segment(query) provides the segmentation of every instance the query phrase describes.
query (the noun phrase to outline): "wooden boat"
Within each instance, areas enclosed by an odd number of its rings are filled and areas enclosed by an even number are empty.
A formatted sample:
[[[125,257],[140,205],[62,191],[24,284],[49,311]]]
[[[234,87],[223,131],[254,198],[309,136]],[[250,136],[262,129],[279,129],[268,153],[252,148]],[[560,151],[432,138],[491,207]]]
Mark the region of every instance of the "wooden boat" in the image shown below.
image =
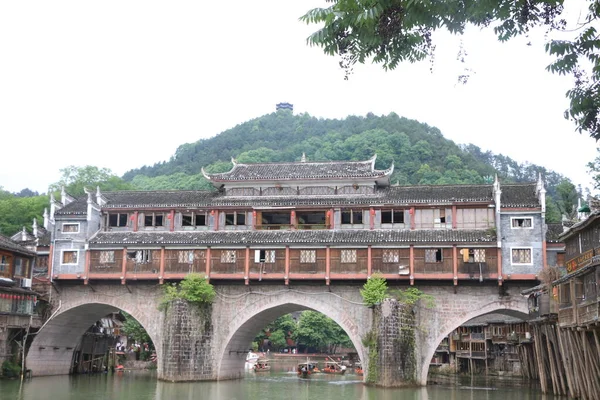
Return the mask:
[[[307,361],[308,362],[298,364],[297,369],[297,373],[299,377],[303,378],[307,378],[311,375],[315,373],[319,372],[319,370],[316,363],[312,363]]]
[[[269,360],[265,359],[261,359],[259,358],[256,362],[253,367],[254,372],[267,372],[271,370],[271,366],[269,364]]]
[[[328,374],[337,374],[341,375],[346,373],[346,367],[337,362],[333,361],[327,361],[329,362],[325,362],[325,365],[321,372]]]
[[[355,363],[354,367],[354,371],[356,375],[362,376],[363,374],[363,369],[361,363]]]

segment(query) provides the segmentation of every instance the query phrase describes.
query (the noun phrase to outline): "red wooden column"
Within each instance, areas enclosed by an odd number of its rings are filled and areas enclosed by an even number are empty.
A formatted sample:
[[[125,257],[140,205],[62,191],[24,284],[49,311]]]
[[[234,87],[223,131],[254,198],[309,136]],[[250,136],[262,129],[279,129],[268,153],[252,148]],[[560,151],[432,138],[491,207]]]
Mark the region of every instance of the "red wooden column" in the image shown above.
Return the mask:
[[[159,283],[162,284],[164,283],[165,262],[165,248],[163,245],[160,250],[160,255],[159,274]]]
[[[325,279],[326,281],[326,285],[329,285],[330,283],[330,246],[326,246],[326,275]]]
[[[503,282],[502,269],[502,253],[500,248],[498,248],[497,255],[497,266],[498,282],[499,286],[502,286]]]
[[[454,285],[458,285],[458,260],[457,255],[458,253],[456,244],[454,244],[452,249],[453,251],[453,279]]]
[[[415,215],[415,207],[411,207],[409,211],[410,219],[410,229],[413,230],[416,228]]]
[[[246,255],[245,260],[245,273],[244,277],[245,281],[245,285],[249,285],[249,279],[250,259],[250,248],[248,247],[246,247],[245,252]]]
[[[295,210],[291,210],[290,217],[290,225],[291,230],[296,230],[297,228],[297,222]]]
[[[212,210],[211,213],[212,216],[213,214],[214,222],[214,229],[215,231],[219,230],[219,211],[217,210]]]
[[[368,245],[367,250],[367,277],[370,278],[372,273],[372,246],[370,245]]]
[[[137,232],[139,227],[138,226],[138,211],[135,211],[132,218],[133,218],[133,231],[136,232]]]
[[[457,209],[456,205],[453,205],[452,208],[452,229],[456,229],[457,227]]]
[[[175,228],[175,211],[173,210],[172,209],[169,215],[170,225],[170,231],[173,232]]]
[[[409,275],[410,281],[410,285],[414,285],[414,245],[411,244],[409,248],[409,265],[410,277]]]
[[[51,283],[52,280],[53,267],[54,247],[52,243],[49,248],[48,267],[48,278]]]
[[[127,248],[125,247],[123,248],[122,265],[122,269],[121,284],[125,284],[126,280],[126,276],[127,256]]]
[[[91,256],[90,251],[91,250],[87,249],[85,255],[85,259],[84,278],[84,284],[87,285],[89,280],[89,275],[90,267],[91,259],[90,261]]]
[[[372,230],[374,229],[375,215],[376,214],[375,211],[373,207],[371,207],[369,211],[370,218],[369,219],[370,230]]]
[[[211,248],[209,247],[207,247],[206,254],[206,260],[205,273],[205,277],[208,282],[210,281],[210,275],[211,271],[210,267],[211,257]]]
[[[289,245],[286,245],[285,250],[285,271],[284,273],[285,285],[289,285],[290,262],[290,250]]]

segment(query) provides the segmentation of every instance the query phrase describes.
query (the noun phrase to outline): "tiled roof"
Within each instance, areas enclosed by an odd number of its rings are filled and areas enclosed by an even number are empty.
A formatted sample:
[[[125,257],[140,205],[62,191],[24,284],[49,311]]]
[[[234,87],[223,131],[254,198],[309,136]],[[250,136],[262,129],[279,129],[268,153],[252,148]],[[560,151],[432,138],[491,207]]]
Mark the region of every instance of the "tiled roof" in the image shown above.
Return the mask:
[[[87,215],[87,195],[82,197],[78,198],[55,212],[55,216],[68,215],[70,216],[75,215]]]
[[[36,254],[31,251],[20,245],[4,235],[0,235],[0,249],[9,251],[17,253],[24,255],[33,256]]]
[[[105,208],[127,208],[154,207],[158,208],[171,207],[179,208],[210,207],[252,207],[305,206],[320,205],[327,206],[360,204],[364,205],[377,204],[445,204],[455,202],[493,202],[492,185],[441,185],[439,186],[398,186],[381,189],[372,194],[340,195],[293,195],[271,196],[230,196],[216,191],[135,191],[113,192],[103,193],[104,197],[107,201]]]
[[[583,220],[572,225],[569,229],[565,231],[560,235],[559,240],[563,241],[577,232],[581,231],[587,227],[592,224],[600,218],[600,210],[591,212],[587,218]]]
[[[520,184],[502,184],[500,188],[502,192],[501,199],[502,207],[511,208],[531,208],[540,207],[539,197],[536,194],[536,183],[524,183]]]
[[[103,197],[108,202],[102,207],[113,208],[159,207],[190,207],[209,206],[214,198],[223,195],[215,191],[182,191],[130,191],[108,192],[103,193]]]
[[[419,186],[397,186],[391,187],[385,190],[386,197],[390,199],[398,200],[403,203],[440,203],[463,202],[493,202],[493,198],[492,185],[421,185]]]
[[[400,205],[423,204],[481,203],[494,204],[492,185],[465,185],[396,186],[379,189],[373,194],[316,195],[245,196],[230,196],[218,191],[124,191],[102,193],[107,203],[102,208],[114,209],[125,208],[186,208],[219,207],[256,207],[325,206],[365,205]],[[535,193],[535,184],[501,185],[503,207],[540,207],[539,202]],[[57,211],[55,215],[85,215],[87,211],[86,198],[80,198]]]
[[[348,178],[373,178],[382,177],[390,173],[392,169],[384,170],[378,170],[374,169],[374,164],[375,158],[364,161],[336,161],[314,162],[293,162],[271,163],[243,164],[234,161],[234,166],[229,172],[212,174],[203,173],[209,180],[220,182],[270,180],[285,181],[301,179],[325,179]]]
[[[335,245],[352,244],[373,245],[394,243],[399,244],[406,244],[418,242],[427,243],[495,243],[496,237],[483,230],[317,230],[275,231],[267,230],[265,231],[209,231],[175,232],[101,232],[89,241],[92,247],[102,247],[102,245],[150,245],[154,244],[193,245],[240,245],[275,244],[279,245],[292,244],[331,244]]]
[[[518,318],[502,314],[496,313],[490,313],[472,319],[463,324],[462,326],[470,327],[475,326],[485,326],[492,323],[502,323],[507,324],[525,322]]]
[[[562,241],[560,239],[559,241],[559,236],[564,232],[563,225],[560,223],[547,223],[546,241],[552,243],[558,243]]]

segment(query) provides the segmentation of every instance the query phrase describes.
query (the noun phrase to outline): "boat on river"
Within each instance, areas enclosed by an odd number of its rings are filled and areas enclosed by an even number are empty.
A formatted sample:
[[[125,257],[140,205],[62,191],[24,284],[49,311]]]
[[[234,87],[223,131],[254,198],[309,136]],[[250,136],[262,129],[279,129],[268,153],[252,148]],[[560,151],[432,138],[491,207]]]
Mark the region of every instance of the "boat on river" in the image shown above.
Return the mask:
[[[319,370],[317,364],[308,361],[304,363],[299,363],[297,367],[297,373],[299,377],[303,378],[307,378],[311,376],[313,374],[319,372]]]
[[[254,372],[267,372],[271,370],[271,366],[269,364],[269,360],[259,358],[256,362],[253,367]]]
[[[249,351],[246,358],[246,363],[253,364],[254,364],[258,361],[259,357],[259,355],[258,354],[251,351]]]
[[[320,371],[326,374],[336,374],[341,375],[345,374],[346,370],[346,366],[340,364],[340,363],[333,361],[327,361],[326,360],[324,368]]]
[[[357,362],[354,366],[354,371],[356,375],[363,376],[363,371],[362,364]]]

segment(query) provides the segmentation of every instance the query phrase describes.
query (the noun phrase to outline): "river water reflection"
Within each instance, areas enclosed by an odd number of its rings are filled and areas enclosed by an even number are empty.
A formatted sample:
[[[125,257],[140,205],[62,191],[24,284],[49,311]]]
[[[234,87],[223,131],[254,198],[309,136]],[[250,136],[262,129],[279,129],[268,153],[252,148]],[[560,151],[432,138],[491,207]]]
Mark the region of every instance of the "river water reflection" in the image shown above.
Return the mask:
[[[127,371],[115,374],[106,374],[48,377],[37,377],[21,385],[19,381],[0,381],[0,399],[5,400],[71,400],[106,400],[167,400],[190,399],[241,400],[294,400],[323,400],[327,399],[352,400],[461,400],[465,399],[502,400],[508,399],[513,400],[549,399],[553,396],[545,396],[534,386],[519,380],[501,381],[494,379],[487,380],[464,378],[459,379],[433,378],[436,383],[423,388],[397,389],[383,389],[364,386],[360,377],[350,373],[343,376],[317,374],[308,379],[301,379],[285,368],[275,368],[270,372],[258,373],[248,372],[244,379],[232,381],[181,383],[172,383],[157,381],[155,372],[147,371]]]

